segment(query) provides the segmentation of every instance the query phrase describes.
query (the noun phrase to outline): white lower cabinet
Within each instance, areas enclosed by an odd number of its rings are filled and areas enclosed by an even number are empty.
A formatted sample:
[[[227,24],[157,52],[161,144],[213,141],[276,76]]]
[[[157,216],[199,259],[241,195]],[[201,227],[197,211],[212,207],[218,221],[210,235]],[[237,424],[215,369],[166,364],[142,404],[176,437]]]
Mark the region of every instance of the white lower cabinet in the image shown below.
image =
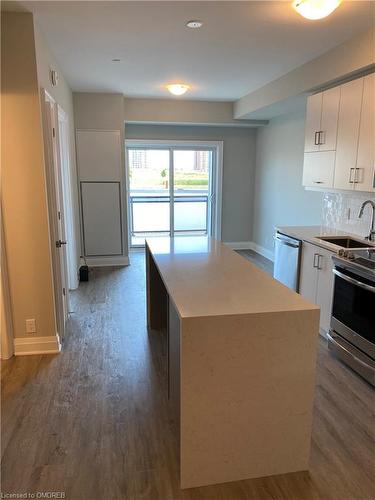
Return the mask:
[[[321,310],[320,317],[320,329],[325,333],[329,331],[332,304],[333,288],[334,279],[333,278],[333,264],[332,257],[333,253],[318,246],[303,241],[302,250],[302,255],[299,292],[303,297],[319,306]]]

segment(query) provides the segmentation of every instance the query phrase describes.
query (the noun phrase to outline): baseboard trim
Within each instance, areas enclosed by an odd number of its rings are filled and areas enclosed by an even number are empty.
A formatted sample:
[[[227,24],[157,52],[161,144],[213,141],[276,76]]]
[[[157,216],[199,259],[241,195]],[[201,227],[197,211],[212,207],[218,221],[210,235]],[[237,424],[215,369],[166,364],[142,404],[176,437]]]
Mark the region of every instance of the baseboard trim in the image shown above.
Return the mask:
[[[251,242],[251,246],[250,248],[257,253],[263,256],[269,260],[273,262],[274,262],[274,252],[259,245],[254,242]]]
[[[125,266],[129,265],[129,257],[127,256],[116,256],[112,257],[86,257],[86,262],[89,267],[96,267],[117,266]]]
[[[224,244],[233,250],[243,250],[252,249],[252,247],[253,243],[249,241],[244,241],[242,242],[223,242]]]
[[[16,356],[21,355],[52,354],[58,354],[61,350],[61,346],[59,336],[57,333],[55,336],[35,337],[29,336],[31,337],[15,338],[14,341],[14,353]]]

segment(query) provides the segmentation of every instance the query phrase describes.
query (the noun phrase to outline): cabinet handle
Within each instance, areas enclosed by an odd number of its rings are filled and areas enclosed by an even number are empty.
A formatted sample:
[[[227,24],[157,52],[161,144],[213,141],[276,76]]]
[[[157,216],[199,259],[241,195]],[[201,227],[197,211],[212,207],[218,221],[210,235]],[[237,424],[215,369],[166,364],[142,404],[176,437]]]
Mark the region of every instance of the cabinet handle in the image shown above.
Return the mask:
[[[355,173],[355,168],[350,168],[349,183],[354,183],[354,181],[352,179],[352,174],[354,170]]]
[[[317,131],[315,132],[314,143],[315,145],[319,145],[319,132]]]
[[[318,264],[316,263],[317,257],[319,262],[319,254],[315,253],[314,255],[313,262],[313,268],[318,268]]]
[[[323,259],[323,256],[320,254],[318,254],[318,259],[317,268],[318,270],[322,270],[321,259]]]
[[[324,184],[324,182],[322,181],[313,181],[313,183],[318,184]]]
[[[361,168],[355,168],[354,181],[355,184],[360,183],[359,176],[359,170],[360,172]]]
[[[324,131],[319,131],[318,134],[318,145],[323,145],[324,143],[322,139],[324,136]]]

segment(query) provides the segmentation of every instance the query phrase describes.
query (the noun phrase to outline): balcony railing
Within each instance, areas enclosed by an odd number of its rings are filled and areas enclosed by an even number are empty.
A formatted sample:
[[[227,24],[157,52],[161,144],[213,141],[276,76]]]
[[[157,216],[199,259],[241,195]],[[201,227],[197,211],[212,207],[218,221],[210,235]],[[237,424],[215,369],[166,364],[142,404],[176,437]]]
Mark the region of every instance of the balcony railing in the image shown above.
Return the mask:
[[[136,237],[144,235],[169,234],[170,230],[170,197],[167,195],[150,195],[146,196],[130,194],[130,218],[131,236]],[[174,197],[174,233],[207,234],[208,220],[208,195],[186,195],[176,194]]]

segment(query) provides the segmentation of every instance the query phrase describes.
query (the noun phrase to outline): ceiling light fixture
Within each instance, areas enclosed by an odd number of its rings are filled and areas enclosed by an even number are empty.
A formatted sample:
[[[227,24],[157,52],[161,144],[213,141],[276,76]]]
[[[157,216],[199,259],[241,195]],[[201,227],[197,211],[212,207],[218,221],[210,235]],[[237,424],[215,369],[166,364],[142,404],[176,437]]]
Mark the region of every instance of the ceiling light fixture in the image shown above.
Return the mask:
[[[180,96],[186,93],[190,88],[190,86],[186,84],[178,83],[174,84],[170,84],[166,85],[166,87],[170,93],[174,94],[172,95]]]
[[[191,20],[186,23],[186,27],[193,29],[197,29],[202,27],[203,23],[202,21],[198,20]]]
[[[311,20],[315,20],[320,19],[326,17],[332,13],[340,4],[343,0],[294,0],[292,5],[295,10],[302,16],[306,18]]]

